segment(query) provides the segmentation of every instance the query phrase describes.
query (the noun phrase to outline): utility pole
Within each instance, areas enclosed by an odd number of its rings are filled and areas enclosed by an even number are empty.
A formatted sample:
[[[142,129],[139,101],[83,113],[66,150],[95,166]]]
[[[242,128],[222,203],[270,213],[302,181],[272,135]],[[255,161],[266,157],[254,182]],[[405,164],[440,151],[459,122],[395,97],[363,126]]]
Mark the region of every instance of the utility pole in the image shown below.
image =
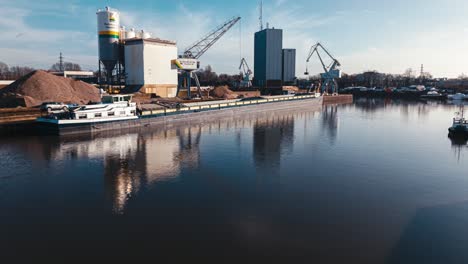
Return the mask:
[[[60,52],[59,63],[59,67],[61,72],[64,72],[64,66],[62,52]]]

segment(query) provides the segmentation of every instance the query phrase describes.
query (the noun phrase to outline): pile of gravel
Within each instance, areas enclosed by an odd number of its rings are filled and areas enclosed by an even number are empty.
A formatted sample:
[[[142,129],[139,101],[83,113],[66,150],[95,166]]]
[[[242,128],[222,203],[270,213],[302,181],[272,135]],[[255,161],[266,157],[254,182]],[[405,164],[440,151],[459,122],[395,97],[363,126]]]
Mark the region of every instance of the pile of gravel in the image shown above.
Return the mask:
[[[0,107],[16,107],[20,106],[25,107],[34,107],[40,105],[44,102],[57,102],[77,104],[87,104],[91,102],[101,102],[99,90],[93,86],[84,82],[62,77],[56,76],[47,72],[38,70],[31,73],[19,79],[10,85],[0,90]]]

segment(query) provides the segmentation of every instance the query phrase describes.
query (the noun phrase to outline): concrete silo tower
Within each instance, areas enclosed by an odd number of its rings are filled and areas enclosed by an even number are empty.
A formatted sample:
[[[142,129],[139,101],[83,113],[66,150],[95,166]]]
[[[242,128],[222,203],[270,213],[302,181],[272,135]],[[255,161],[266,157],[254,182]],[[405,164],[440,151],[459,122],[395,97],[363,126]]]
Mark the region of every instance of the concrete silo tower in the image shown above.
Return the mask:
[[[118,76],[120,73],[120,66],[121,62],[120,55],[120,38],[119,40],[120,32],[120,13],[116,10],[111,10],[108,6],[103,10],[99,10],[97,11],[99,52],[99,56],[100,68],[101,70],[101,64],[103,65],[107,73],[107,83],[110,84],[113,76],[113,71],[118,67]]]

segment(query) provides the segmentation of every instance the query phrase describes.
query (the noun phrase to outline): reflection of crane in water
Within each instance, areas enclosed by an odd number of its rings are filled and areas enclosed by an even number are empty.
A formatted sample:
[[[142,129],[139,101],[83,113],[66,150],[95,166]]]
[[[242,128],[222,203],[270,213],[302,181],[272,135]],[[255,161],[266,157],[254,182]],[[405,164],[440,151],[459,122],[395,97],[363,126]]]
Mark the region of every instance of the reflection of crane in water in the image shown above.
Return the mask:
[[[196,127],[191,126],[186,128],[177,130],[177,136],[179,140],[180,151],[177,157],[178,160],[181,161],[183,160],[188,166],[193,167],[198,167],[200,162],[200,146],[202,130],[200,125]]]
[[[324,107],[322,115],[322,119],[323,129],[327,131],[329,134],[330,139],[333,143],[335,141],[337,137],[338,125],[338,119],[339,121],[338,114],[338,106],[334,105],[329,105]]]

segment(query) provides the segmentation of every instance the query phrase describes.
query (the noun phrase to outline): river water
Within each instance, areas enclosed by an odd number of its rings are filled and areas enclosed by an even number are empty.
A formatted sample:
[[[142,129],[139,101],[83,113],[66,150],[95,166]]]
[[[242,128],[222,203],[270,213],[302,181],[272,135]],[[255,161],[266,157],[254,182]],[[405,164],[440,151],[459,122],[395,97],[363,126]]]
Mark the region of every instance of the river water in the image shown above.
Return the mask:
[[[324,107],[321,111],[305,111],[255,115],[245,119],[231,118],[195,125],[81,137],[5,137],[0,139],[0,257],[11,263],[22,261],[59,260],[63,263],[74,260],[128,261],[141,264],[144,260],[164,263],[204,261],[203,263],[298,263],[468,263],[468,149],[465,142],[452,142],[446,135],[457,107],[449,104],[368,99],[357,99],[354,104]]]

